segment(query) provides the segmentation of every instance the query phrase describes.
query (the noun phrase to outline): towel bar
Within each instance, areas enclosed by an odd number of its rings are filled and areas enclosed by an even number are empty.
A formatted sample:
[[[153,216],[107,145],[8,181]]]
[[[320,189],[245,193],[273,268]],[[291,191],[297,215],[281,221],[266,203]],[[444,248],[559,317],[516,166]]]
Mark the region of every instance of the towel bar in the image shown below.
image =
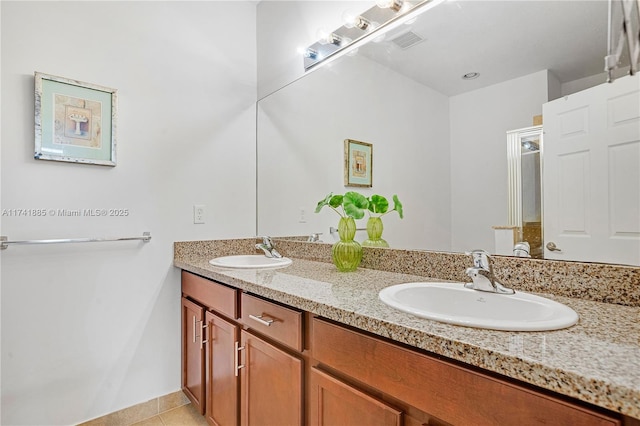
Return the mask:
[[[70,243],[97,242],[126,241],[139,240],[146,242],[151,240],[151,232],[144,232],[142,236],[134,237],[110,238],[85,238],[63,239],[30,240],[14,241],[8,241],[6,236],[0,236],[0,249],[7,249],[10,244],[47,244]]]

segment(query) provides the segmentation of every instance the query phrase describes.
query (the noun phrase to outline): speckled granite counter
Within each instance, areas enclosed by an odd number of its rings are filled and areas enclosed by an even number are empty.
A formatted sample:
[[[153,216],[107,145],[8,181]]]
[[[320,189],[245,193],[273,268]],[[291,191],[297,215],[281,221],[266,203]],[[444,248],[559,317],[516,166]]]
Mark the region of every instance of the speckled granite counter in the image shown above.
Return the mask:
[[[292,266],[271,270],[235,270],[212,267],[208,262],[214,252],[218,255],[248,253],[246,243],[239,246],[221,246],[208,251],[176,249],[174,266],[241,289],[369,332],[529,383],[640,419],[640,308],[603,303],[560,296],[544,295],[572,307],[580,316],[580,323],[568,329],[548,332],[504,332],[461,327],[418,318],[391,308],[379,301],[378,293],[382,288],[399,283],[428,280],[424,276],[362,268],[352,273],[339,273],[332,264],[295,258]]]

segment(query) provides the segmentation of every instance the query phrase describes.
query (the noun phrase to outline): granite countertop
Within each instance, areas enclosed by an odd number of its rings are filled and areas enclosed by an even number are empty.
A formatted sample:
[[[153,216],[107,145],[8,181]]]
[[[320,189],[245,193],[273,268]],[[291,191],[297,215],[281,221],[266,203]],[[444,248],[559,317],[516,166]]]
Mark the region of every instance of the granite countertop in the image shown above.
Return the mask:
[[[509,332],[478,329],[446,324],[416,317],[388,307],[378,299],[378,291],[393,284],[429,280],[422,276],[361,268],[351,273],[339,273],[333,264],[294,258],[292,265],[285,268],[268,270],[236,270],[213,267],[208,263],[209,257],[194,254],[174,259],[174,266],[267,298],[394,340],[566,395],[636,418],[640,419],[640,308],[584,300],[545,294],[544,296],[570,306],[580,315],[579,323],[569,329],[541,332]]]

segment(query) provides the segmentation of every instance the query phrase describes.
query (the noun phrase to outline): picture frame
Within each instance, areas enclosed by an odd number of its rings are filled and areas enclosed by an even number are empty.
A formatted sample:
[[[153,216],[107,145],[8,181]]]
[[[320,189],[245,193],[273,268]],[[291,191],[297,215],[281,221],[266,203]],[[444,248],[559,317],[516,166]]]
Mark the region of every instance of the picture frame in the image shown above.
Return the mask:
[[[116,166],[117,90],[102,86],[61,77],[35,72],[35,143],[34,158],[38,160],[48,160],[109,166]]]
[[[344,185],[350,187],[372,187],[373,167],[373,144],[350,139],[344,139]]]

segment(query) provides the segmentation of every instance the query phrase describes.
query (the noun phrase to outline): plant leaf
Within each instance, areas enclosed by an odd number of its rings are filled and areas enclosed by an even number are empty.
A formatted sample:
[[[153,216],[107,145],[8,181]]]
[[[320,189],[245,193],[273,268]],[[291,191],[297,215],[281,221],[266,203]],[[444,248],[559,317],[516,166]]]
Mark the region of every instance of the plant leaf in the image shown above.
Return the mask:
[[[333,193],[329,193],[324,199],[319,201],[315,210],[315,213],[319,213],[322,208],[327,205],[328,205],[330,200],[331,200],[332,194]]]
[[[367,199],[363,195],[356,192],[351,191],[344,194],[343,200],[343,204],[346,215],[355,219],[359,219],[363,218],[369,203]]]
[[[343,196],[341,195],[333,195],[330,199],[328,203],[331,207],[336,208],[343,204]]]
[[[376,213],[382,214],[387,212],[389,205],[388,201],[385,197],[378,195],[372,195],[369,200],[368,208],[371,212]]]
[[[398,213],[401,219],[403,219],[403,208],[402,204],[398,198],[397,195],[393,195],[394,207],[394,211],[395,209]]]

